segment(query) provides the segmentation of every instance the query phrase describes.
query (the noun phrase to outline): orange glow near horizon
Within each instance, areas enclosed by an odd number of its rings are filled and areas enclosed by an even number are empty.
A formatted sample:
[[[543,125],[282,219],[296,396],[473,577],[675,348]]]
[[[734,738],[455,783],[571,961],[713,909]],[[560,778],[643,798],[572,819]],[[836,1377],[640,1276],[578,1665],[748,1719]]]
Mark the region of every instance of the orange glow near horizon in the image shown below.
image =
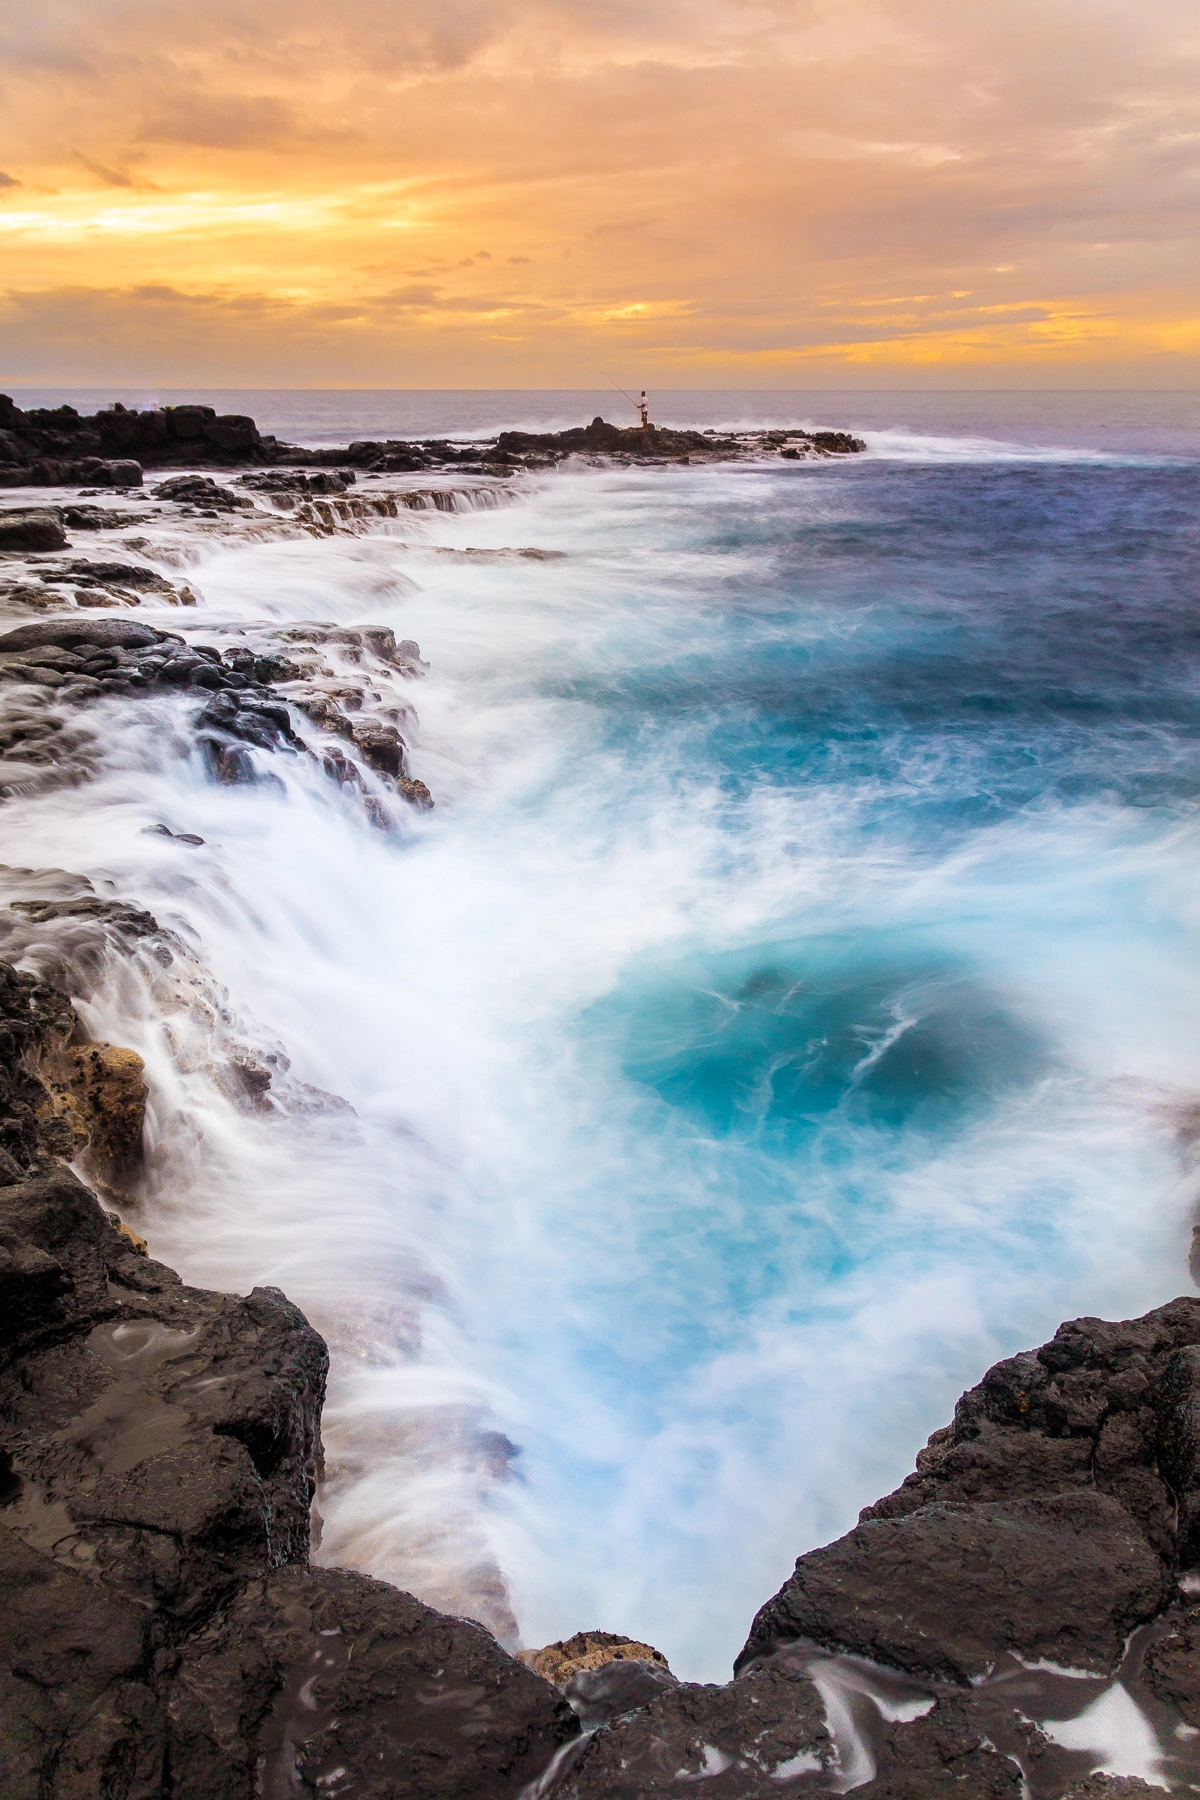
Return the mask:
[[[311,0],[218,0],[200,10],[168,0],[50,0],[0,29],[0,381],[272,386],[592,386],[608,367],[655,386],[1199,385],[1200,14],[1176,0],[1013,0],[1003,9],[966,8],[949,0],[483,0],[367,0],[343,14]]]

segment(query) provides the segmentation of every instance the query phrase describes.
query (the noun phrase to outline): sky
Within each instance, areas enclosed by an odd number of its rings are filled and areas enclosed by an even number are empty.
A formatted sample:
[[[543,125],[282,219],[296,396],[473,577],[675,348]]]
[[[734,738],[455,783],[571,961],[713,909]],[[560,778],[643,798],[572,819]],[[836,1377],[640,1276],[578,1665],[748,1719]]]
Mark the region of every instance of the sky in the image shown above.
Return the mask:
[[[611,372],[627,383],[661,387],[1200,387],[1200,7],[1190,0],[457,0],[40,0],[0,16],[0,382],[369,387],[592,387]]]

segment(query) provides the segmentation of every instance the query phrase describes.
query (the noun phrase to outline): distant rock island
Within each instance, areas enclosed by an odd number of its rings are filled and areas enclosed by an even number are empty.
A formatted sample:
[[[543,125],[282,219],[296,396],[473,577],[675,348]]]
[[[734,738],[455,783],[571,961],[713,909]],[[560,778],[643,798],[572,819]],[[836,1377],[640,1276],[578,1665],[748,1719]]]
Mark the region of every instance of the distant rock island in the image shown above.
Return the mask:
[[[287,444],[261,431],[249,415],[221,414],[204,405],[184,405],[139,411],[116,405],[86,416],[68,405],[22,411],[9,396],[0,395],[0,487],[85,485],[116,488],[141,485],[143,470],[290,466],[351,469],[386,474],[445,468],[501,475],[521,469],[548,469],[572,456],[599,457],[625,463],[693,463],[779,456],[792,461],[860,453],[867,449],[864,440],[840,430],[762,430],[728,433],[649,427],[620,428],[597,416],[589,425],[551,433],[504,431],[488,441],[416,440],[357,440],[343,447],[310,449]]]

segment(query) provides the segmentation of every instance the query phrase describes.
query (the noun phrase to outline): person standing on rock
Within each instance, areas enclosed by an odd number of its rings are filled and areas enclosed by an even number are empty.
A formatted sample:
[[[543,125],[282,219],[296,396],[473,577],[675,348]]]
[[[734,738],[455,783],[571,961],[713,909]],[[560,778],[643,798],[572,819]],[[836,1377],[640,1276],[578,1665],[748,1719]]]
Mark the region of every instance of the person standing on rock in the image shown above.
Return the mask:
[[[650,424],[646,390],[642,390],[637,405],[640,418],[641,429],[646,432],[651,428]]]

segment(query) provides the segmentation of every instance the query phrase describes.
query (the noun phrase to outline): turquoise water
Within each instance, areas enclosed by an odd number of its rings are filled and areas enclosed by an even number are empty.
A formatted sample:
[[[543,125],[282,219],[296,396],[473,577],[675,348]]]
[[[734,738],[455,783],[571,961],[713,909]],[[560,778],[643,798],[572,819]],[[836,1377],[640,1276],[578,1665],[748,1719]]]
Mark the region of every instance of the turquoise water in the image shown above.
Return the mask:
[[[245,1014],[284,1041],[299,1074],[353,1101],[360,1135],[304,1138],[210,1117],[208,1141],[232,1144],[228,1179],[202,1169],[187,1210],[162,1213],[159,1241],[197,1278],[277,1281],[308,1306],[375,1321],[402,1295],[408,1346],[338,1376],[330,1429],[354,1437],[357,1475],[331,1498],[326,1552],[444,1597],[451,1569],[497,1562],[527,1643],[599,1625],[659,1643],[681,1674],[719,1679],[796,1554],[834,1535],[910,1469],[916,1448],[987,1365],[1081,1313],[1129,1315],[1183,1292],[1198,1182],[1187,1135],[1200,1081],[1200,698],[1199,467],[1184,398],[1110,397],[929,397],[877,399],[868,456],[847,463],[567,472],[512,488],[502,509],[431,517],[365,538],[207,548],[190,573],[205,602],[194,623],[261,617],[386,621],[428,657],[412,760],[439,803],[396,841],[346,822],[315,775],[287,766],[284,792],[232,793],[146,748],[65,813],[44,855],[102,866],[144,904],[174,907]],[[140,828],[153,809],[210,840],[187,888]],[[459,558],[445,552],[526,546],[562,553],[557,560]]]

